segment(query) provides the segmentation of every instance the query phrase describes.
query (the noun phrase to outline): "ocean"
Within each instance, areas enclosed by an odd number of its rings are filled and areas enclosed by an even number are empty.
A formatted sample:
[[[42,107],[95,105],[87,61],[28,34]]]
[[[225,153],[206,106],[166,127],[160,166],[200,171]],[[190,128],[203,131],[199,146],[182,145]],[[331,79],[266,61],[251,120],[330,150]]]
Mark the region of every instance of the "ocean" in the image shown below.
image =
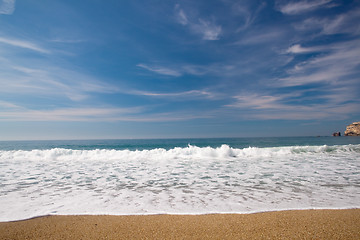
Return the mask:
[[[47,215],[103,214],[122,215],[235,213],[245,213],[297,209],[343,209],[360,207],[360,137],[284,137],[280,138],[241,138],[110,140],[14,141],[0,141],[0,221],[12,221]]]

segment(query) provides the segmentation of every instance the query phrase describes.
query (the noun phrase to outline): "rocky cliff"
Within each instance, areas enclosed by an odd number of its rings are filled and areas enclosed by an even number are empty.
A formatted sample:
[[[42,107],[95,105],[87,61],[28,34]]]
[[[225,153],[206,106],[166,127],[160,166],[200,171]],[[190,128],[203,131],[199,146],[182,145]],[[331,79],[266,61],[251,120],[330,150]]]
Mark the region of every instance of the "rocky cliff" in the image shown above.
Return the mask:
[[[345,129],[345,134],[343,135],[348,136],[360,136],[360,122],[355,122],[347,126],[346,131]]]

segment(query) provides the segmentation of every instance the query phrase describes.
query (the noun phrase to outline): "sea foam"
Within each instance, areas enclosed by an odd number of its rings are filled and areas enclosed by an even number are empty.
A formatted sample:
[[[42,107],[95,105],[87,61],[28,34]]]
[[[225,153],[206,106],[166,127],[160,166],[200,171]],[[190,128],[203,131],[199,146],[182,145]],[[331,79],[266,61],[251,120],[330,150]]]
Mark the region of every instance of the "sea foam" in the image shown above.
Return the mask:
[[[189,145],[185,147],[177,147],[170,149],[159,148],[140,150],[115,150],[107,149],[79,150],[60,148],[41,150],[20,150],[0,151],[0,221],[18,220],[41,215],[54,214],[156,214],[161,213],[184,214],[225,213],[241,213],[288,209],[331,208],[341,208],[360,207],[360,145],[318,146],[299,146],[260,148],[255,147],[235,148],[225,145],[215,148]]]
[[[240,149],[232,148],[225,144],[218,148],[206,147],[199,147],[190,145],[184,148],[176,147],[172,149],[168,150],[162,148],[158,148],[150,150],[137,150],[133,151],[127,150],[110,150],[106,149],[84,150],[78,150],[58,148],[43,150],[32,150],[28,151],[24,150],[0,151],[0,161],[11,160],[46,161],[52,161],[56,160],[65,161],[97,161],[120,160],[133,160],[135,161],[141,159],[156,160],[178,158],[187,158],[204,160],[213,158],[222,159],[249,157],[251,158],[266,157],[287,156],[301,154],[312,154],[316,153],[320,154],[333,153],[350,153],[355,152],[360,153],[360,145],[330,146],[325,145],[321,146],[300,146],[278,147],[265,148],[251,147]]]

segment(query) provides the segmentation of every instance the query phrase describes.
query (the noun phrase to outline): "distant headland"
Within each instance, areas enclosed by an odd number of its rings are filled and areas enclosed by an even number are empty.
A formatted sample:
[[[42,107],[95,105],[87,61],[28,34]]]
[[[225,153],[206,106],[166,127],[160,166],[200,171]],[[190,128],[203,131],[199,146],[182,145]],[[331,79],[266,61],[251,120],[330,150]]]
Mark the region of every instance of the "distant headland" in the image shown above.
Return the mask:
[[[360,122],[355,122],[347,126],[345,131],[344,134],[346,136],[360,136]]]

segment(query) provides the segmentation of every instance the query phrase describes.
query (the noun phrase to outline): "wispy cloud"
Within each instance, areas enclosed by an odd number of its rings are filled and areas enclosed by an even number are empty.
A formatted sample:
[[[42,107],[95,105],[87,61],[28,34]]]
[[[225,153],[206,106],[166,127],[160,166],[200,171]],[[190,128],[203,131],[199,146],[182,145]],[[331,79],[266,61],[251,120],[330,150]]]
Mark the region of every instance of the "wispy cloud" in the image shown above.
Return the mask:
[[[216,98],[217,94],[216,93],[205,90],[192,90],[180,92],[169,92],[165,93],[144,91],[134,90],[132,91],[128,91],[129,94],[140,95],[142,96],[157,97],[176,98],[176,100],[189,100],[189,98],[199,97],[212,98]]]
[[[268,30],[263,30],[260,32],[250,32],[245,35],[239,40],[234,43],[234,45],[254,45],[278,42],[280,40],[284,38],[285,33],[283,30],[277,29],[271,29],[270,31]]]
[[[251,13],[247,8],[243,6],[243,4],[236,3],[234,7],[233,5],[233,9],[237,12],[236,13],[242,17],[243,22],[241,26],[236,29],[236,32],[239,32],[244,30],[248,28],[251,24],[253,20]]]
[[[316,50],[320,50],[327,51],[313,57],[309,60],[302,61],[295,65],[294,68],[288,70],[289,76],[281,79],[279,83],[282,86],[297,86],[315,83],[321,83],[342,84],[353,80],[354,76],[360,74],[358,67],[360,64],[360,44],[356,41],[352,41],[348,42],[345,42],[332,45],[326,45],[309,48],[303,48],[299,45],[292,46],[288,50],[289,53],[294,54],[298,54],[306,52],[312,52]]]
[[[360,35],[360,28],[359,24],[353,24],[359,22],[360,22],[360,8],[358,8],[342,14],[339,14],[331,18],[314,18],[316,17],[309,18],[300,23],[295,24],[296,29],[301,31],[318,30],[319,28],[321,34],[329,35],[343,33],[354,35]]]
[[[13,14],[13,13],[15,10],[15,0],[0,0],[0,14],[4,14],[9,15]]]
[[[183,10],[183,8],[182,10],[178,4],[175,7],[176,11],[177,9],[177,14],[176,16],[177,20],[180,24],[185,25],[189,24],[189,20],[188,20],[187,16]]]
[[[16,47],[27,49],[41,53],[49,54],[51,52],[46,49],[41,47],[34,43],[27,41],[15,39],[6,38],[4,37],[0,37],[0,43],[6,44],[9,45]]]
[[[197,24],[193,24],[190,26],[191,28],[194,32],[202,34],[204,40],[218,40],[222,31],[222,30],[221,26],[215,24],[209,21],[199,19],[199,23]]]
[[[0,121],[29,122],[109,122],[120,121],[143,122],[158,122],[181,121],[192,120],[190,119],[208,118],[212,115],[204,113],[203,114],[199,113],[179,111],[171,111],[156,113],[145,113],[144,107],[131,107],[127,108],[111,107],[84,107],[62,108],[57,108],[48,110],[40,109],[30,109],[5,102],[0,102]]]
[[[7,108],[14,109],[21,108],[21,107],[17,105],[6,101],[1,101],[0,99],[0,108]]]
[[[313,45],[309,47],[305,47],[300,44],[291,45],[286,51],[286,55],[292,56],[295,64],[289,64],[290,68],[284,68],[285,73],[289,76],[277,79],[270,79],[271,84],[267,85],[266,94],[264,92],[242,93],[233,97],[233,102],[225,106],[232,109],[239,109],[240,113],[250,119],[277,119],[300,120],[307,120],[326,119],[332,117],[345,119],[354,113],[354,109],[360,108],[358,81],[360,61],[360,43],[356,40],[353,41],[339,42],[321,45]],[[303,54],[311,53],[311,57],[305,57]]]
[[[306,0],[304,1],[288,2],[287,3],[286,0],[284,5],[282,2],[277,4],[277,9],[284,14],[290,15],[294,15],[299,14],[310,11],[312,11],[327,4],[331,2],[333,0],[310,0],[312,1]]]
[[[189,27],[190,31],[191,31],[196,34],[201,35],[203,40],[217,40],[219,39],[222,32],[222,28],[221,26],[214,23],[214,21],[205,20],[200,18],[195,19],[189,18],[185,12],[180,6],[178,3],[175,7],[176,16],[175,16],[177,20],[181,25]]]
[[[330,48],[325,46],[311,47],[303,47],[299,44],[295,44],[287,49],[286,53],[301,54],[306,53],[310,53],[322,51],[327,49]]]
[[[129,114],[139,113],[139,108],[65,108],[61,109],[41,110],[35,110],[23,108],[21,109],[15,109],[11,111],[0,111],[0,121],[110,121],[123,119],[127,119]]]
[[[88,98],[90,93],[112,93],[117,92],[118,88],[100,81],[89,75],[79,72],[62,68],[49,66],[44,63],[40,68],[33,66],[26,67],[18,65],[13,65],[11,63],[4,61],[0,61],[3,65],[0,69],[4,72],[0,73],[0,81],[2,85],[0,92],[5,93],[10,93],[14,95],[23,95],[48,96],[54,98],[66,98],[75,101],[80,101]]]
[[[185,75],[203,76],[206,75],[229,76],[236,76],[239,72],[239,67],[235,64],[231,64],[217,63],[205,65],[187,64],[188,63],[180,64],[174,64],[172,63],[168,64],[164,63],[163,65],[158,65],[138,64],[137,66],[158,74],[172,76],[177,77]]]
[[[232,2],[231,1],[232,5],[231,9],[234,11],[237,16],[241,16],[242,20],[243,20],[241,25],[236,29],[236,32],[240,32],[248,29],[254,22],[258,17],[258,16],[262,9],[263,9],[267,6],[266,2],[262,2],[262,3],[258,5],[254,11],[251,11],[247,5],[242,2],[238,2],[234,3]]]
[[[330,20],[326,20],[321,23],[323,30],[323,33],[327,34],[348,33],[353,35],[357,35],[360,34],[360,28],[359,24],[353,24],[360,22],[360,8],[348,12],[347,13],[338,15],[334,18]]]
[[[180,72],[176,70],[160,66],[151,66],[144,64],[137,64],[137,66],[152,72],[154,72],[158,74],[171,76],[178,77],[182,75],[181,72]]]
[[[87,42],[87,40],[83,39],[79,39],[63,38],[55,38],[50,40],[51,42],[60,43],[73,44]]]
[[[234,97],[235,102],[232,104],[226,105],[226,107],[233,108],[241,110],[242,117],[248,119],[260,119],[267,120],[271,119],[290,120],[317,120],[336,116],[337,119],[342,118],[344,119],[356,109],[360,107],[360,102],[356,101],[349,101],[350,99],[343,94],[335,95],[337,94],[322,94],[315,97],[306,97],[307,91],[301,90],[303,91],[295,91],[290,94],[284,94],[264,95],[260,93],[251,93],[249,94],[245,93]],[[307,104],[305,103],[310,101],[313,103]],[[320,101],[322,103],[316,103]]]
[[[262,95],[256,94],[252,93],[254,94],[243,94],[232,97],[237,101],[235,103],[227,105],[225,106],[232,107],[242,108],[261,109],[282,109],[287,108],[287,106],[279,102],[283,97],[267,95]]]

